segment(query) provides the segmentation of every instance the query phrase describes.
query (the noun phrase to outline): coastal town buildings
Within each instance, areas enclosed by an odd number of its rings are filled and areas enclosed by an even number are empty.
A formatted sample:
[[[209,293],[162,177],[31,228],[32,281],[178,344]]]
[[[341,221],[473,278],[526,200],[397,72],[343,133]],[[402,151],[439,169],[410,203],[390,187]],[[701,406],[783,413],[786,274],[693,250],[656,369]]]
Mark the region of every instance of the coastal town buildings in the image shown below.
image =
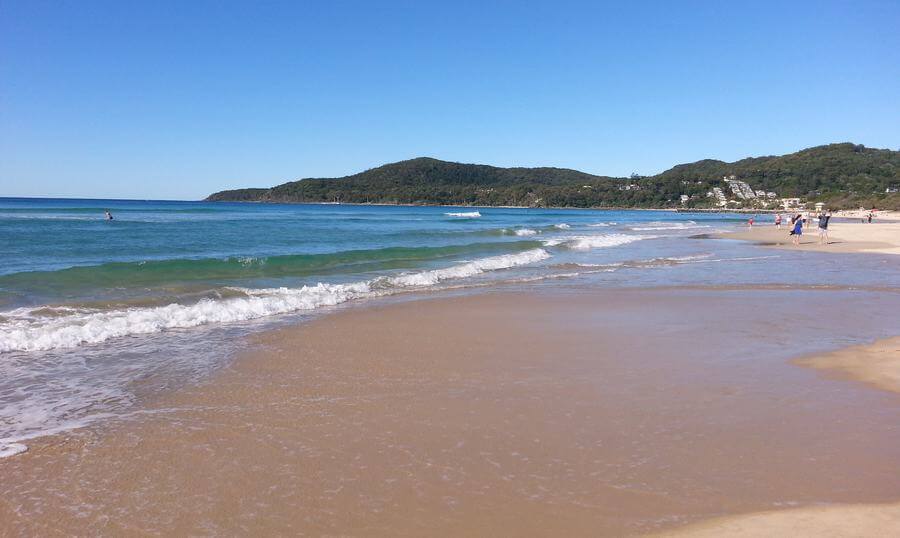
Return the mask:
[[[727,176],[723,176],[722,180],[729,188],[732,199],[728,196],[723,188],[715,187],[706,192],[706,198],[715,198],[715,205],[718,207],[726,207],[730,204],[736,207],[748,207],[744,205],[749,203],[749,207],[757,207],[766,208],[777,199],[777,193],[772,191],[767,191],[763,189],[753,189],[749,183],[738,179],[734,174]],[[687,203],[683,194],[682,199],[682,204]],[[703,184],[699,180],[696,184]],[[684,180],[681,184],[687,184]]]

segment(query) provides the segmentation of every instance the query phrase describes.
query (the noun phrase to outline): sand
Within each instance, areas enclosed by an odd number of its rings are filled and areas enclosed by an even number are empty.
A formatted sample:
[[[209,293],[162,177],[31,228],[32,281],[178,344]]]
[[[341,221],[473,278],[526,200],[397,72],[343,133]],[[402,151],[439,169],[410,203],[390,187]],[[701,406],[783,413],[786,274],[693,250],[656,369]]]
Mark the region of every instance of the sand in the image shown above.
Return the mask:
[[[900,393],[900,338],[893,338],[878,341],[870,345],[856,346],[839,350],[826,354],[819,354],[797,360],[799,364],[842,374],[881,389]]]
[[[767,512],[716,519],[658,535],[661,536],[701,538],[722,536],[745,537],[791,536],[804,537],[893,537],[900,533],[900,503],[868,505],[845,505],[805,508]],[[823,354],[816,354],[794,361],[798,364],[837,373],[884,390],[900,393],[900,337],[877,341],[873,344],[854,346]]]
[[[873,218],[876,222],[893,221],[900,221],[900,211],[886,210],[877,210],[873,211],[869,210],[841,210],[833,212],[836,217],[846,218],[858,220],[862,220],[866,219],[869,213],[872,213]]]
[[[718,234],[717,237],[722,238],[755,241],[765,246],[786,249],[844,253],[861,253],[900,254],[900,222],[881,222],[869,224],[865,223],[836,221],[832,219],[829,228],[829,239],[827,244],[821,244],[815,219],[811,227],[804,229],[800,245],[792,245],[789,233],[789,222],[779,230],[768,220],[755,224],[751,231],[745,226],[738,232]]]
[[[0,462],[0,535],[212,535],[479,536],[610,536],[639,535],[717,517],[823,504],[887,503],[900,498],[896,470],[900,465],[900,406],[895,395],[790,364],[792,350],[867,337],[874,324],[849,319],[824,325],[819,318],[791,316],[773,321],[771,312],[800,305],[810,310],[866,307],[877,317],[898,307],[894,295],[854,291],[629,290],[607,291],[574,287],[547,293],[494,293],[354,309],[258,337],[257,346],[207,383],[155,399],[126,422],[44,439],[24,454]],[[867,506],[865,510],[890,518],[886,507]]]
[[[818,507],[766,512],[719,519],[694,525],[675,531],[660,533],[657,537],[686,538],[717,538],[721,537],[750,538],[790,537],[795,538],[889,538],[896,537],[900,531],[900,504],[887,504],[857,505]]]

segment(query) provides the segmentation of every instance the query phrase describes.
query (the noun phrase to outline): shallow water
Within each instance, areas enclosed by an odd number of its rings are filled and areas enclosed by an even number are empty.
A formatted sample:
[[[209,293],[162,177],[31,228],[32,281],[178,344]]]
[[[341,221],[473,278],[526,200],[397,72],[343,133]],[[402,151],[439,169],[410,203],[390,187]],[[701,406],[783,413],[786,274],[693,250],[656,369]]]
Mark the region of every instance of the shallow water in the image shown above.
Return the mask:
[[[643,287],[668,285],[877,287],[894,294],[900,285],[896,262],[886,256],[853,256],[853,263],[820,254],[768,250],[740,242],[695,238],[697,234],[731,229],[745,219],[738,215],[629,211],[253,204],[90,200],[0,199],[0,396],[0,450],[13,453],[29,438],[75,427],[126,412],[143,395],[202,378],[223,364],[247,333],[325,311],[339,305],[445,289],[501,285],[532,286],[539,282],[576,282],[608,287]],[[116,217],[112,222],[102,219],[105,208]]]

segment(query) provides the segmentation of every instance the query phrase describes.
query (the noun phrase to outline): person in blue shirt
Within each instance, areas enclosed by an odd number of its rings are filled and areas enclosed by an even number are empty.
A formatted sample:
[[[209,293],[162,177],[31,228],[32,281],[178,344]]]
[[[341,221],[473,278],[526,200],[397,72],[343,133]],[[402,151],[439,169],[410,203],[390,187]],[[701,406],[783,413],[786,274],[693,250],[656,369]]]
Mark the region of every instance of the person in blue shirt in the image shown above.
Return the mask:
[[[802,216],[798,214],[794,221],[793,228],[790,234],[792,237],[792,241],[794,245],[800,245],[800,238],[802,235],[803,221]]]

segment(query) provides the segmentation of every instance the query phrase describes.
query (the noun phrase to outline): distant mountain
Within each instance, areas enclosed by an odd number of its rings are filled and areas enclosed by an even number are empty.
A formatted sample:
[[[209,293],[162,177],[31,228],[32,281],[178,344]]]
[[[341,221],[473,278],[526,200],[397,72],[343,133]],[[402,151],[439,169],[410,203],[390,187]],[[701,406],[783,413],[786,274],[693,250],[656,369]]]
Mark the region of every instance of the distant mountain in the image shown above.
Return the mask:
[[[729,175],[746,182],[754,189],[775,192],[780,197],[798,197],[814,201],[827,201],[831,207],[857,207],[861,205],[900,208],[900,194],[885,192],[900,187],[900,151],[868,148],[849,143],[813,147],[789,155],[747,158],[731,163],[715,160],[704,160],[676,166],[655,176],[623,178],[594,175],[570,169],[552,168],[502,168],[484,165],[455,163],[425,157],[389,164],[341,178],[312,178],[289,182],[270,188],[241,189],[218,192],[208,197],[207,201],[243,201],[305,203],[326,202],[395,204],[560,207],[710,207],[716,201],[706,195],[715,186],[727,191],[723,178]],[[744,207],[756,203],[743,200]],[[687,201],[681,202],[681,195],[688,196]]]

